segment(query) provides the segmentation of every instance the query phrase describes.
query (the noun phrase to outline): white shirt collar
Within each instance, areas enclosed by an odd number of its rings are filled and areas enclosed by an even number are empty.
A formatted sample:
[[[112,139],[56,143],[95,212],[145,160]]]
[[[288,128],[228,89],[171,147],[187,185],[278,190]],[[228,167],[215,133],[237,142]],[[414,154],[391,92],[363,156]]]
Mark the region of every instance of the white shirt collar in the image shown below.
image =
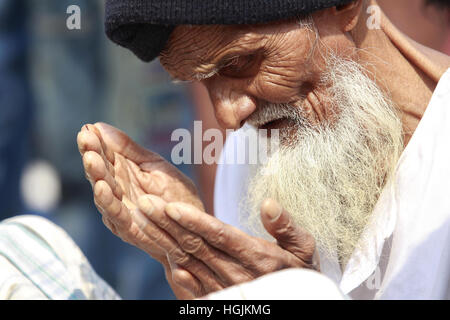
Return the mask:
[[[416,269],[409,261],[411,257],[418,254],[431,253],[435,251],[436,259],[442,256],[442,250],[447,252],[447,261],[442,261],[446,266],[450,266],[449,247],[450,243],[434,243],[425,241],[437,226],[443,225],[442,236],[437,238],[445,239],[450,236],[449,228],[450,224],[450,91],[450,68],[441,79],[425,112],[413,136],[404,151],[398,163],[394,179],[385,187],[376,206],[370,223],[362,235],[363,243],[360,249],[356,250],[347,264],[340,280],[340,288],[346,295],[359,286],[375,272],[380,262],[380,257],[387,239],[393,237],[392,249],[387,268],[381,287],[376,296],[381,297],[392,289],[392,283],[398,282],[399,277],[398,273]],[[323,272],[336,280],[341,273],[339,266],[336,261],[327,261],[322,267]],[[429,247],[419,250],[409,244],[425,244]],[[449,269],[442,275],[444,279],[448,277]],[[420,261],[420,264],[433,263],[433,261]],[[409,280],[424,282],[424,279]],[[428,219],[428,215],[434,215],[432,219]],[[427,197],[426,193],[434,195]],[[423,283],[422,287],[428,284]]]
[[[450,278],[450,111],[450,69],[442,77],[419,125],[399,161],[394,181],[385,187],[376,206],[370,223],[363,234],[365,246],[354,252],[342,274],[338,262],[321,259],[321,271],[341,285],[341,290],[347,294],[351,292],[370,290],[369,294],[360,292],[353,298],[441,298],[447,294]],[[215,213],[218,218],[228,223],[242,228],[238,221],[238,205],[241,194],[245,192],[245,186],[243,182],[250,172],[248,166],[226,165],[219,165],[217,171],[215,197]],[[375,291],[368,287],[366,280],[377,272],[382,269],[381,283]],[[227,139],[224,153],[233,145],[233,141],[239,138],[239,131]],[[387,248],[388,254],[388,259],[383,259]]]

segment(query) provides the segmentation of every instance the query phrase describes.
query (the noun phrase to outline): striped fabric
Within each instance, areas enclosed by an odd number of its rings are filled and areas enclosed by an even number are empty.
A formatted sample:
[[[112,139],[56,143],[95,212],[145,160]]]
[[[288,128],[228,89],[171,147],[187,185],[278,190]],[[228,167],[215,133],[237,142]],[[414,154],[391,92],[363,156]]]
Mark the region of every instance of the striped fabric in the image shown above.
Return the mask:
[[[0,226],[0,299],[40,299],[63,300],[108,299],[119,299],[118,295],[96,274],[81,251],[64,231],[50,222],[42,218],[31,216],[23,216],[3,221]]]

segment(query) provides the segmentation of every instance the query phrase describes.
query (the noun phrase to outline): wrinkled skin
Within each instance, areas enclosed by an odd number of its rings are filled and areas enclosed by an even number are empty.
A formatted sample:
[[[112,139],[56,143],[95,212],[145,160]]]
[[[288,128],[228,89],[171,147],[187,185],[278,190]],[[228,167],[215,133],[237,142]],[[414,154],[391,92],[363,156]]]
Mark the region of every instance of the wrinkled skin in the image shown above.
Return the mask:
[[[312,122],[327,119],[335,110],[329,110],[325,91],[318,80],[324,69],[323,52],[325,47],[342,57],[370,63],[372,72],[382,88],[387,89],[401,110],[407,140],[419,122],[439,77],[450,64],[448,59],[440,57],[441,64],[433,67],[427,57],[436,55],[417,51],[406,42],[388,22],[384,22],[381,31],[366,31],[364,10],[369,3],[359,0],[346,6],[324,10],[312,15],[321,39],[313,50],[315,35],[313,31],[299,27],[296,21],[286,21],[257,26],[180,26],[175,29],[161,58],[161,63],[173,78],[191,81],[201,78],[210,95],[218,122],[225,128],[239,128],[258,107],[260,102],[288,103],[305,111]],[[319,269],[314,240],[309,233],[295,226],[287,213],[273,200],[266,200],[261,207],[261,218],[266,229],[278,242],[274,243],[249,236],[207,214],[192,182],[159,156],[139,146],[123,133],[106,124],[85,125],[78,135],[78,143],[87,178],[93,186],[95,203],[102,215],[105,225],[117,236],[143,250],[163,264],[169,282],[178,298],[190,299],[285,268],[296,267]],[[416,57],[414,65],[403,56]],[[276,127],[285,128],[289,124],[281,122]],[[395,68],[382,61],[390,61]]]
[[[87,178],[93,186],[95,204],[102,214],[105,225],[115,234],[125,241],[145,251],[164,265],[168,280],[178,298],[195,298],[224,288],[237,283],[248,281],[273,271],[289,267],[319,268],[315,255],[315,242],[309,234],[293,226],[287,213],[272,201],[267,201],[262,207],[268,231],[278,239],[278,245],[264,240],[251,237],[233,227],[224,224],[210,215],[206,214],[191,181],[159,156],[141,148],[122,132],[106,124],[85,125],[78,135],[79,150],[82,156]],[[174,213],[180,212],[182,219],[173,219]],[[273,212],[280,217],[271,222]],[[135,211],[138,207],[141,213]]]
[[[166,51],[161,58],[161,62],[174,78],[187,81],[195,79],[196,74],[208,74],[218,69],[218,74],[202,81],[209,91],[217,119],[223,128],[238,129],[256,109],[259,102],[264,101],[275,103],[288,103],[305,111],[311,121],[319,121],[325,119],[330,110],[320,100],[327,99],[323,95],[323,89],[319,84],[319,78],[324,66],[320,50],[311,51],[315,37],[314,31],[300,28],[297,21],[286,21],[262,26],[195,26],[176,29]],[[183,50],[178,46],[185,46],[185,39],[192,39],[196,47],[196,51]],[[351,47],[352,43],[343,36],[333,36],[333,41],[338,41],[342,46]],[[194,59],[194,55],[203,58],[196,64],[188,63]],[[210,39],[215,39],[216,43],[211,46]]]

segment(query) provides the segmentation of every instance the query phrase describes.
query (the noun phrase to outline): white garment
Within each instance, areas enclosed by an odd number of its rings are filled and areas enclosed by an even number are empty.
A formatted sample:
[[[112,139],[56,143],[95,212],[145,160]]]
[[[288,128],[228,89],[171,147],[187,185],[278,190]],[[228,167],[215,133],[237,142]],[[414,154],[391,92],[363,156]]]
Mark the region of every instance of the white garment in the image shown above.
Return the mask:
[[[201,299],[214,300],[232,300],[236,299],[243,300],[343,300],[349,298],[344,296],[337,286],[333,281],[317,272],[307,269],[287,269],[266,275],[253,281],[243,283],[211,294]],[[296,290],[283,290],[284,287],[296,288]],[[267,290],[268,286],[270,288],[277,288],[277,290]]]
[[[354,252],[342,274],[337,261],[322,261],[322,272],[338,283],[341,291],[355,299],[450,299],[450,68],[440,80],[425,113],[408,145],[399,160],[394,181],[385,187],[374,211],[371,222],[363,234],[367,246]],[[222,220],[239,228],[238,208],[241,195],[245,193],[245,183],[249,174],[249,168],[242,165],[221,164],[217,170],[215,194],[215,215]],[[240,138],[240,131],[231,135],[224,149],[223,154]]]

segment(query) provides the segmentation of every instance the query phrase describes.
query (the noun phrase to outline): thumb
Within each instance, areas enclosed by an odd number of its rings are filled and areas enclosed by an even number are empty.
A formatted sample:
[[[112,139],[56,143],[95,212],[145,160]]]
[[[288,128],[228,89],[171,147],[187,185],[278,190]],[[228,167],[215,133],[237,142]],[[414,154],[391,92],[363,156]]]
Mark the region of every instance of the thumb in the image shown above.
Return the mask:
[[[266,199],[261,206],[261,216],[262,222],[265,228],[278,242],[279,246],[295,255],[311,268],[317,269],[318,264],[314,237],[306,230],[298,226],[296,226],[290,214],[285,210],[281,206],[278,202],[272,199]]]

